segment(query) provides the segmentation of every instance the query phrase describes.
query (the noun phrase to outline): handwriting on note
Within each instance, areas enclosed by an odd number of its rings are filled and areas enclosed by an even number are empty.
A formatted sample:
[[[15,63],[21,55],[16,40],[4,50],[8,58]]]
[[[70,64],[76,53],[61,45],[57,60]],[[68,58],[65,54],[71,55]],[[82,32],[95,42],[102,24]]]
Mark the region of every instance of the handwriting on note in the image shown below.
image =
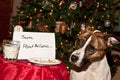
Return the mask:
[[[48,45],[42,44],[23,44],[23,48],[29,49],[32,48],[51,48],[53,47]]]

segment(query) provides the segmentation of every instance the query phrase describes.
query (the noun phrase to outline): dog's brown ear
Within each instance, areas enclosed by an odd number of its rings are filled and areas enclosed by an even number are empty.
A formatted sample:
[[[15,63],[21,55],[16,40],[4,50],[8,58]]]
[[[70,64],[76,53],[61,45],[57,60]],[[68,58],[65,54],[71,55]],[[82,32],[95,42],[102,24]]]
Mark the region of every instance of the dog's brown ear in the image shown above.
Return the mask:
[[[112,47],[117,44],[120,44],[120,43],[119,39],[115,36],[111,34],[105,34],[105,37],[104,35],[106,43],[108,47]]]

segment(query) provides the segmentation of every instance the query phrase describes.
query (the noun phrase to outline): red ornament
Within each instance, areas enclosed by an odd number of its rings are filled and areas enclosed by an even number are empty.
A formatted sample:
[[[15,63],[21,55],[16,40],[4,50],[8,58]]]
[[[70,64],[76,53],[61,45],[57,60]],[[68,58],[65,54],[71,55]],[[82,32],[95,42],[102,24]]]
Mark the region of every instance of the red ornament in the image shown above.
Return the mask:
[[[18,20],[18,25],[21,25],[20,20],[20,16]]]

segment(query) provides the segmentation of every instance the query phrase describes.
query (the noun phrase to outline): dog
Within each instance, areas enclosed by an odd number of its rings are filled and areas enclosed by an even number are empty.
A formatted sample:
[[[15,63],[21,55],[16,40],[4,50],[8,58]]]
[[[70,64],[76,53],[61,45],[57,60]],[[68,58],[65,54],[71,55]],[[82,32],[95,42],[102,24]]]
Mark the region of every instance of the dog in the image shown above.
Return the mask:
[[[106,36],[108,35],[104,33],[99,30],[94,30],[93,28],[89,27],[88,27],[86,28],[82,30],[81,29],[80,35],[76,41],[75,44],[76,42],[76,48],[72,53],[70,56],[69,60],[73,65],[73,69],[70,70],[70,79],[73,80],[111,80],[111,76],[110,67],[109,67],[105,52],[105,49],[106,51],[107,47],[111,47],[114,44],[116,44],[120,42],[115,38],[111,36]]]

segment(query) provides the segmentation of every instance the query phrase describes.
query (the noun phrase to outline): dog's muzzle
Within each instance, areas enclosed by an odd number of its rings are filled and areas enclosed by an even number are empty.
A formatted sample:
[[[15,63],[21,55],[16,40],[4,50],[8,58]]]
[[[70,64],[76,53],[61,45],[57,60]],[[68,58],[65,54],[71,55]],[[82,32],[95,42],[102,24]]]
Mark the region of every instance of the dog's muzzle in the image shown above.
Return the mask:
[[[71,62],[75,63],[79,58],[78,56],[74,55],[72,55],[71,58]]]
[[[79,67],[81,66],[82,61],[84,57],[84,52],[80,52],[84,50],[79,49],[81,50],[75,50],[71,55],[69,61],[73,64]]]

